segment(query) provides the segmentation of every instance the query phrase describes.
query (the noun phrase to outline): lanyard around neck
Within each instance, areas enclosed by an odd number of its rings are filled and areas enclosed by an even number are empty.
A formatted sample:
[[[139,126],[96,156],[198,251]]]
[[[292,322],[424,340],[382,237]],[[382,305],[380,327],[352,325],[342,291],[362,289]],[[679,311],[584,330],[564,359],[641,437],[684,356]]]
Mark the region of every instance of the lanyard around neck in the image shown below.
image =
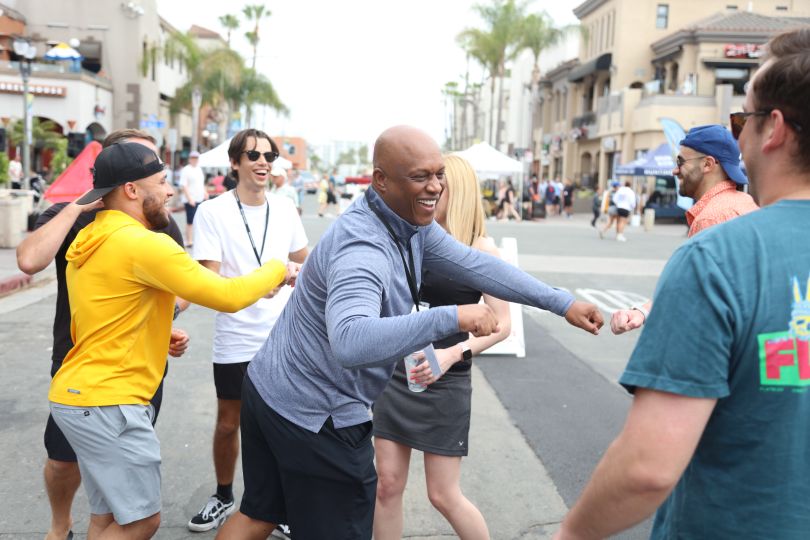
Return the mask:
[[[410,241],[407,242],[408,260],[409,264],[407,264],[405,258],[401,245],[396,236],[390,224],[382,213],[366,194],[366,196],[369,207],[383,224],[387,230],[389,235],[396,246],[401,257],[409,288],[416,310],[419,311],[419,295],[415,277],[415,265]]]
[[[258,264],[262,266],[261,256],[263,255],[266,239],[269,220],[269,201],[265,200],[265,204],[266,210],[265,214],[264,233],[262,239],[262,244],[261,251],[257,251],[257,249],[239,197],[235,190],[233,192],[248,236],[255,256]]]

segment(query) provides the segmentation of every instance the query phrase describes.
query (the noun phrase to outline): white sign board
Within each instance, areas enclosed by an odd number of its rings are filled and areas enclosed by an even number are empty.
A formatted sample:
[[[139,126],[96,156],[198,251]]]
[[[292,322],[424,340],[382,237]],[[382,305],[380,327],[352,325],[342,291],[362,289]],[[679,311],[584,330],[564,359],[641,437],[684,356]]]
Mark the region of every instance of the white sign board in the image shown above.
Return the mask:
[[[510,336],[481,353],[485,355],[514,355],[519,358],[526,357],[522,306],[520,304],[510,303],[511,328],[511,332]],[[517,242],[514,237],[504,237],[501,243],[500,252],[503,259],[513,265],[518,267],[518,255]]]

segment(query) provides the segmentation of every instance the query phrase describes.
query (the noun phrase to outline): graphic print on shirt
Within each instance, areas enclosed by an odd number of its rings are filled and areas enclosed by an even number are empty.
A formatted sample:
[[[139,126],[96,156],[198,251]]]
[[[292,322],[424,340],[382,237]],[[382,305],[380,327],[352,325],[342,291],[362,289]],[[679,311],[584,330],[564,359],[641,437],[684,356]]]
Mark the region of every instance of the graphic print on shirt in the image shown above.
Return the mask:
[[[808,279],[804,297],[797,279],[794,275],[792,282],[792,293],[793,298],[788,330],[758,335],[760,364],[760,382],[762,391],[780,391],[789,386],[795,392],[806,392],[810,384],[810,275]]]

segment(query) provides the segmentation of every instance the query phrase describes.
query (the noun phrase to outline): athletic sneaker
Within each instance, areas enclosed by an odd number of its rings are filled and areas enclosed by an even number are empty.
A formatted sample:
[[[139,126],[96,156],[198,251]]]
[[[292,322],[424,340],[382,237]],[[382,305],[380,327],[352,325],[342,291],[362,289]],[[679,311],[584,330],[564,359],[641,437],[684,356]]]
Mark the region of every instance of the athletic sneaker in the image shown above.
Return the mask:
[[[270,536],[274,537],[279,538],[287,540],[292,540],[292,536],[290,526],[283,524],[279,524]]]
[[[234,500],[227,501],[214,494],[209,499],[200,512],[191,519],[188,523],[188,530],[195,532],[202,532],[210,530],[219,526],[225,521],[228,516],[236,510],[235,504]]]
[[[626,242],[627,240],[627,239],[623,234],[619,234],[618,236],[617,234],[616,240],[620,242]]]

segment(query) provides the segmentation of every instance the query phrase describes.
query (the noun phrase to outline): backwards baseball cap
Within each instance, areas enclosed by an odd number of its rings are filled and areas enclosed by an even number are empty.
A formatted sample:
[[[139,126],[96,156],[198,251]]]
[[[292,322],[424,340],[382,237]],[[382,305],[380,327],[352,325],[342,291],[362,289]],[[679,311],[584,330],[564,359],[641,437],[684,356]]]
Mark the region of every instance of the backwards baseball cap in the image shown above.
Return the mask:
[[[194,158],[198,158],[200,157],[200,153],[197,151],[191,151],[189,155],[189,159]]]
[[[731,180],[740,185],[748,183],[748,179],[740,167],[740,150],[736,140],[732,136],[731,132],[721,125],[707,125],[691,128],[680,144],[681,146],[685,146],[712,157],[716,159]]]
[[[102,150],[97,157],[92,169],[94,189],[78,200],[77,204],[89,204],[99,199],[119,186],[126,183],[146,178],[164,170],[164,164],[153,150],[140,143],[131,142],[114,144]]]

